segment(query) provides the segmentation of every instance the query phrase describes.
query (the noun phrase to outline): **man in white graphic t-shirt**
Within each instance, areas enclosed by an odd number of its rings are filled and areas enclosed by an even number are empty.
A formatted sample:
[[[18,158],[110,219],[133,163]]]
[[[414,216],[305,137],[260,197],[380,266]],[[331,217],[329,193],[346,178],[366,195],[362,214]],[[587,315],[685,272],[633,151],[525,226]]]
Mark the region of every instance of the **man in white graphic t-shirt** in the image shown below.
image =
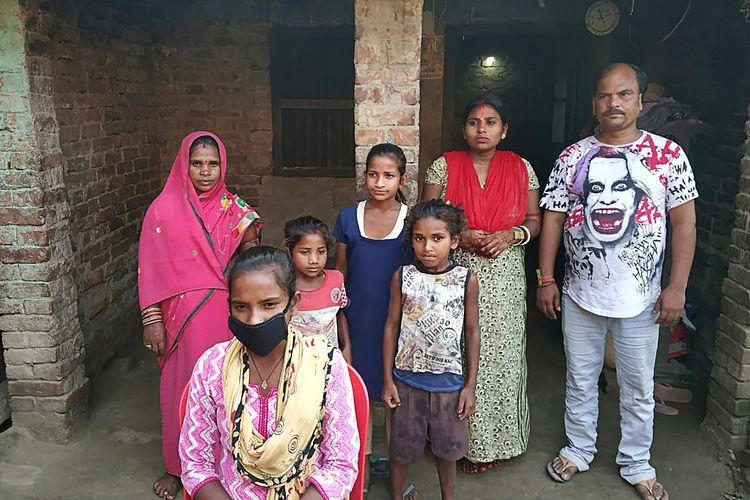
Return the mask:
[[[656,479],[656,471],[649,463],[653,431],[653,372],[660,325],[673,325],[679,321],[685,302],[685,291],[694,253],[696,237],[694,199],[698,196],[689,161],[678,144],[636,128],[647,77],[638,66],[619,63],[606,66],[599,78],[592,101],[593,112],[600,124],[596,134],[576,142],[561,152],[539,204],[546,209],[540,239],[540,262],[537,306],[552,320],[561,312],[567,365],[565,427],[568,443],[548,465],[548,473],[555,481],[566,482],[577,472],[587,471],[596,451],[598,404],[597,380],[602,367],[607,331],[613,335],[621,410],[621,437],[617,459],[621,475],[646,500],[668,500],[668,493]],[[669,286],[660,290],[668,219],[672,236],[672,261]],[[552,274],[561,237],[564,243],[566,259],[562,295]]]

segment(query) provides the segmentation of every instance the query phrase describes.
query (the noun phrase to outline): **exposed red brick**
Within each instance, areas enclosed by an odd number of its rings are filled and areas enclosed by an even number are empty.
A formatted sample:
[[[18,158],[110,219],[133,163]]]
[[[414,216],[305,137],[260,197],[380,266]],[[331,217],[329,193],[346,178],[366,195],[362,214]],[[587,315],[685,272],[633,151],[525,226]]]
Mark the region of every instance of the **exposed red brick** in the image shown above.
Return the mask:
[[[26,208],[24,209],[8,207],[9,208],[0,208],[0,223],[11,225],[23,225],[40,226],[45,223],[46,214],[46,210],[41,208]]]
[[[49,252],[47,248],[43,247],[32,247],[12,248],[0,247],[0,261],[6,264],[21,263],[39,263],[49,261]]]

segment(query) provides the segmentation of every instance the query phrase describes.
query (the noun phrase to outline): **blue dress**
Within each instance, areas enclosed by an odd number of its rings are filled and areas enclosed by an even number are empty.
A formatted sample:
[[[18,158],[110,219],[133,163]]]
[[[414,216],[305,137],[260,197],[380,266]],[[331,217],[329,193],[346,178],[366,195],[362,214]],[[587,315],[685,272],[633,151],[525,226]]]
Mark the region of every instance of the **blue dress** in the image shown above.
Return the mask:
[[[380,400],[383,382],[383,335],[390,297],[390,284],[393,274],[400,266],[411,263],[412,259],[411,246],[403,240],[403,222],[407,209],[404,204],[392,232],[384,239],[372,239],[364,236],[363,223],[357,221],[363,221],[364,202],[341,208],[333,232],[337,241],[347,245],[347,268],[346,291],[351,303],[345,313],[348,321],[354,368],[361,374],[366,386],[371,400]]]

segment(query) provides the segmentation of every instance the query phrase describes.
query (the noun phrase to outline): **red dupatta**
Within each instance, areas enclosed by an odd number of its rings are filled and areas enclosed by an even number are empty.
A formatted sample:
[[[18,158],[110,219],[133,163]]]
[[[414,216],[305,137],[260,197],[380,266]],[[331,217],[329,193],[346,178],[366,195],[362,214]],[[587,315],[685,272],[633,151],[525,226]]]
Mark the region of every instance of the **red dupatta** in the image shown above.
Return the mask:
[[[241,199],[228,191],[225,182],[227,162],[226,150],[221,140],[213,132],[197,131],[189,134],[183,140],[164,188],[147,210],[141,231],[138,254],[138,287],[141,309],[178,294],[198,289],[226,289],[224,270],[235,251],[239,246],[245,230],[255,222],[260,230],[261,223],[258,214]],[[189,148],[196,138],[208,135],[218,142],[221,165],[220,178],[209,192],[198,195],[189,178]]]
[[[463,151],[455,151],[442,154],[447,163],[448,180],[444,198],[454,205],[462,208],[466,213],[469,228],[492,232],[509,229],[523,223],[526,217],[528,205],[528,171],[524,162],[517,154],[507,151],[496,151],[490,163],[486,180],[482,189],[470,153]]]

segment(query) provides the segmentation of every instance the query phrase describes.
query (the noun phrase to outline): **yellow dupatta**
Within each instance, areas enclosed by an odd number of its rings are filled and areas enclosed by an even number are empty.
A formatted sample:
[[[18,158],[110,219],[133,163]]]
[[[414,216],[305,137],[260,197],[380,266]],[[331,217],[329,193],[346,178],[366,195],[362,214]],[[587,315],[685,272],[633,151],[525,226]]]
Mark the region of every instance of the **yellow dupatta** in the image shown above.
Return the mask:
[[[322,424],[325,408],[326,382],[330,374],[330,366],[334,349],[324,335],[304,336],[294,328],[289,327],[283,366],[283,376],[280,380],[277,395],[276,427],[274,433],[266,440],[253,426],[251,417],[245,409],[250,371],[248,354],[243,344],[235,338],[230,344],[224,361],[223,382],[224,403],[230,435],[231,450],[238,472],[256,484],[268,488],[266,500],[298,500],[308,486],[307,478],[315,471],[315,457],[321,440]]]

